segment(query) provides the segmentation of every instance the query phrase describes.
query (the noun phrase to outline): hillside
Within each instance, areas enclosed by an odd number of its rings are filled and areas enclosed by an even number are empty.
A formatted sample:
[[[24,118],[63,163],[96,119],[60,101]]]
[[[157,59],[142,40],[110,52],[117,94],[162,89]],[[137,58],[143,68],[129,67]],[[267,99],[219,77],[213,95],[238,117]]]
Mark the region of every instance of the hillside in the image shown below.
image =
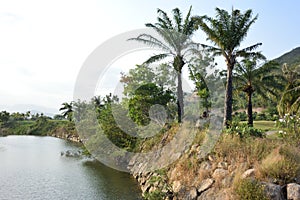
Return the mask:
[[[300,64],[300,47],[298,47],[294,49],[289,52],[286,53],[279,57],[273,60],[279,63],[281,65],[285,63],[286,63],[291,66],[295,65]]]

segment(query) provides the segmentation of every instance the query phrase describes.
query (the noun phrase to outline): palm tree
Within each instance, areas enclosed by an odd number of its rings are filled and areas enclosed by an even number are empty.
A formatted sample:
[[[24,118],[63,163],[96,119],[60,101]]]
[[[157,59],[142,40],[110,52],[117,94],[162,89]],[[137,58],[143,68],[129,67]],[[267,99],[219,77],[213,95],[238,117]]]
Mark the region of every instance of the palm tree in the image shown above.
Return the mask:
[[[283,74],[287,83],[285,87],[284,91],[278,105],[278,110],[280,115],[282,116],[287,113],[291,114],[297,114],[297,113],[300,109],[300,65],[298,66],[291,67],[286,64],[284,64],[282,68]]]
[[[205,45],[201,45],[205,48],[215,56],[224,56],[227,66],[227,72],[226,89],[224,111],[224,126],[228,127],[232,119],[232,104],[233,100],[232,95],[233,90],[232,81],[233,81],[232,72],[237,61],[237,58],[241,57],[245,57],[253,55],[260,55],[260,53],[254,52],[252,51],[259,47],[263,43],[258,43],[248,47],[240,49],[240,45],[247,35],[250,27],[257,19],[257,15],[252,19],[252,10],[250,9],[243,13],[239,10],[232,9],[231,15],[225,10],[216,8],[216,18],[211,18],[207,16],[197,17],[198,22],[198,26],[202,29],[207,36],[207,40],[211,41],[215,46]]]
[[[279,79],[281,79],[281,75],[274,73],[278,68],[278,64],[272,61],[268,62],[263,65],[258,64],[259,60],[255,57],[251,59],[245,59],[238,63],[237,64],[234,70],[234,82],[237,90],[245,93],[247,97],[247,103],[248,125],[253,127],[252,103],[252,96],[254,92],[259,95],[264,99],[269,99],[269,95],[277,96],[276,89],[282,88],[281,87]]]
[[[67,120],[72,121],[73,113],[73,102],[69,103],[65,102],[64,104],[63,102],[61,109],[60,107],[59,111],[63,111],[62,113],[63,117],[69,119]]]
[[[191,41],[191,38],[195,30],[196,21],[197,21],[195,17],[191,17],[191,11],[192,7],[191,6],[184,20],[181,13],[178,8],[172,9],[173,17],[173,22],[165,12],[159,9],[157,11],[158,15],[158,22],[154,24],[148,23],[145,25],[155,30],[162,39],[152,36],[151,34],[142,34],[135,38],[128,39],[130,40],[135,40],[139,42],[142,42],[152,47],[158,48],[163,51],[163,53],[157,54],[149,58],[144,64],[147,64],[159,61],[169,57],[173,57],[172,65],[174,70],[175,69],[177,73],[177,90],[178,122],[181,123],[184,112],[183,98],[182,79],[182,70],[186,62],[186,58],[187,54],[199,46]]]

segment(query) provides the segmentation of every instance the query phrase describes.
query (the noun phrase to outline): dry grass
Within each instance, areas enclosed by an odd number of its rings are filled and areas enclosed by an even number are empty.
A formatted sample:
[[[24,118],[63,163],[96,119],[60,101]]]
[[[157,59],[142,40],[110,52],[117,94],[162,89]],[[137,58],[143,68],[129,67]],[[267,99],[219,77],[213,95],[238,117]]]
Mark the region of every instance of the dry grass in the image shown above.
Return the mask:
[[[247,163],[249,167],[253,166],[256,162],[261,160],[269,154],[273,148],[277,145],[275,141],[269,140],[265,138],[246,138],[241,140],[238,136],[225,135],[224,134],[218,143],[215,148],[215,152],[217,156],[217,157],[225,159],[230,161],[233,160],[238,163],[242,163],[246,162]]]
[[[285,184],[294,181],[294,178],[298,176],[300,172],[300,156],[299,149],[296,148],[291,146],[280,146],[272,151],[268,156],[259,163],[256,166],[258,170],[257,171],[256,176],[258,179],[267,181],[271,179],[271,181],[276,182],[280,184]]]

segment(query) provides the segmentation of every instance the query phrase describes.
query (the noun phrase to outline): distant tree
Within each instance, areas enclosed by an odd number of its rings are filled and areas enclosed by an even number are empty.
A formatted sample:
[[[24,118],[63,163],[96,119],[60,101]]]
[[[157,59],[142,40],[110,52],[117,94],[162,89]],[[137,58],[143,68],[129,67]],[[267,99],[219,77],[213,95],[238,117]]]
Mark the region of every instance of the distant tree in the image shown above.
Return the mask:
[[[278,74],[273,73],[278,67],[277,63],[271,61],[263,64],[259,64],[259,58],[254,57],[250,59],[244,59],[240,62],[236,64],[234,71],[234,85],[237,90],[245,93],[247,98],[247,105],[248,125],[253,126],[252,98],[254,93],[261,96],[263,99],[268,100],[271,95],[275,96],[278,94],[278,90],[281,86],[279,81],[282,76]]]
[[[4,125],[9,121],[10,117],[10,113],[6,111],[1,111],[0,114],[0,124],[4,124]]]
[[[61,109],[60,107],[59,111],[62,111],[62,116],[69,120],[70,121],[72,121],[74,111],[73,110],[73,102],[69,103],[65,102],[64,104],[63,102]]]
[[[191,38],[195,30],[196,21],[191,15],[191,11],[192,7],[191,6],[185,18],[182,17],[181,11],[177,8],[172,10],[174,20],[172,21],[167,14],[167,13],[160,9],[157,10],[159,17],[157,18],[158,22],[154,24],[150,23],[147,23],[146,26],[154,29],[163,39],[159,39],[149,34],[142,34],[135,38],[129,40],[135,40],[146,44],[152,47],[161,49],[163,53],[155,55],[149,58],[145,63],[147,64],[155,62],[160,61],[170,56],[173,60],[172,64],[173,68],[177,73],[177,90],[178,122],[181,123],[184,112],[183,98],[182,79],[182,70],[186,62],[186,57],[188,52],[192,49],[194,50],[196,46],[191,40]]]
[[[57,114],[53,116],[53,119],[56,120],[62,120],[66,118],[62,115],[58,114]]]
[[[198,22],[198,26],[204,31],[208,38],[215,46],[205,45],[201,45],[207,50],[213,53],[214,56],[224,56],[227,66],[227,72],[226,89],[224,111],[224,126],[228,127],[232,119],[233,88],[232,84],[233,80],[232,73],[235,65],[237,61],[237,58],[251,56],[255,55],[259,56],[260,53],[252,51],[259,47],[263,43],[259,43],[245,48],[239,49],[240,45],[247,35],[249,29],[253,23],[257,20],[257,15],[252,19],[252,10],[250,9],[243,13],[239,10],[232,9],[231,14],[224,10],[216,7],[216,17],[212,18],[207,16],[197,17]]]
[[[25,114],[23,114],[25,113],[15,112],[10,115],[13,120],[20,121],[25,120]]]

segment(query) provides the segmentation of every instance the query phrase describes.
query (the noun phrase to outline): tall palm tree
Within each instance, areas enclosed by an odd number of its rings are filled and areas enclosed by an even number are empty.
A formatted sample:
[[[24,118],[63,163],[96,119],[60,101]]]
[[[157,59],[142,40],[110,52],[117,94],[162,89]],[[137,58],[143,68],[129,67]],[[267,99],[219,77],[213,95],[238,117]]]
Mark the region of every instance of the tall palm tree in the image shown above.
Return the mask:
[[[234,83],[236,89],[245,93],[247,97],[247,103],[248,125],[253,127],[252,102],[252,98],[253,92],[260,96],[264,99],[269,99],[269,95],[272,95],[276,97],[278,93],[276,89],[280,89],[281,87],[280,83],[281,75],[275,73],[278,69],[278,64],[272,61],[262,64],[264,65],[259,65],[259,59],[255,58],[248,59],[244,59],[235,66],[234,73]]]
[[[198,22],[198,26],[202,29],[207,36],[207,40],[211,41],[215,46],[205,45],[201,45],[209,51],[213,53],[214,56],[224,56],[227,66],[227,70],[226,91],[225,95],[224,116],[224,126],[228,127],[232,119],[232,101],[233,103],[232,92],[233,88],[232,83],[233,78],[232,76],[232,72],[237,61],[237,58],[242,57],[246,57],[252,55],[260,54],[257,52],[252,52],[263,43],[258,43],[248,47],[240,49],[240,46],[242,42],[246,37],[250,27],[257,19],[257,15],[252,19],[252,10],[250,9],[245,11],[245,13],[241,13],[241,11],[232,9],[231,15],[225,10],[216,8],[216,17],[212,18],[207,16],[197,17]]]
[[[283,74],[287,83],[285,87],[284,91],[278,105],[278,110],[280,115],[282,116],[287,113],[292,114],[297,114],[298,111],[299,113],[300,107],[300,65],[292,67],[287,65],[288,64],[284,64],[282,68]]]
[[[67,120],[72,121],[73,113],[74,112],[73,109],[73,102],[69,103],[65,102],[64,104],[63,102],[61,109],[60,107],[59,111],[63,111],[62,113],[63,117],[69,119]]]
[[[147,64],[159,61],[169,57],[173,58],[172,64],[177,73],[177,88],[178,122],[181,123],[184,112],[183,98],[182,79],[182,70],[187,61],[186,58],[187,54],[199,46],[192,42],[191,38],[195,30],[196,21],[197,21],[195,17],[191,17],[191,11],[192,7],[191,6],[184,20],[182,14],[178,8],[172,9],[173,17],[173,22],[165,12],[159,9],[157,10],[158,16],[157,20],[158,22],[154,24],[148,23],[145,25],[155,30],[161,38],[158,38],[146,33],[138,36],[139,37],[128,39],[131,40],[135,40],[139,42],[142,42],[152,47],[158,48],[163,51],[163,53],[157,54],[149,58],[145,63]]]

